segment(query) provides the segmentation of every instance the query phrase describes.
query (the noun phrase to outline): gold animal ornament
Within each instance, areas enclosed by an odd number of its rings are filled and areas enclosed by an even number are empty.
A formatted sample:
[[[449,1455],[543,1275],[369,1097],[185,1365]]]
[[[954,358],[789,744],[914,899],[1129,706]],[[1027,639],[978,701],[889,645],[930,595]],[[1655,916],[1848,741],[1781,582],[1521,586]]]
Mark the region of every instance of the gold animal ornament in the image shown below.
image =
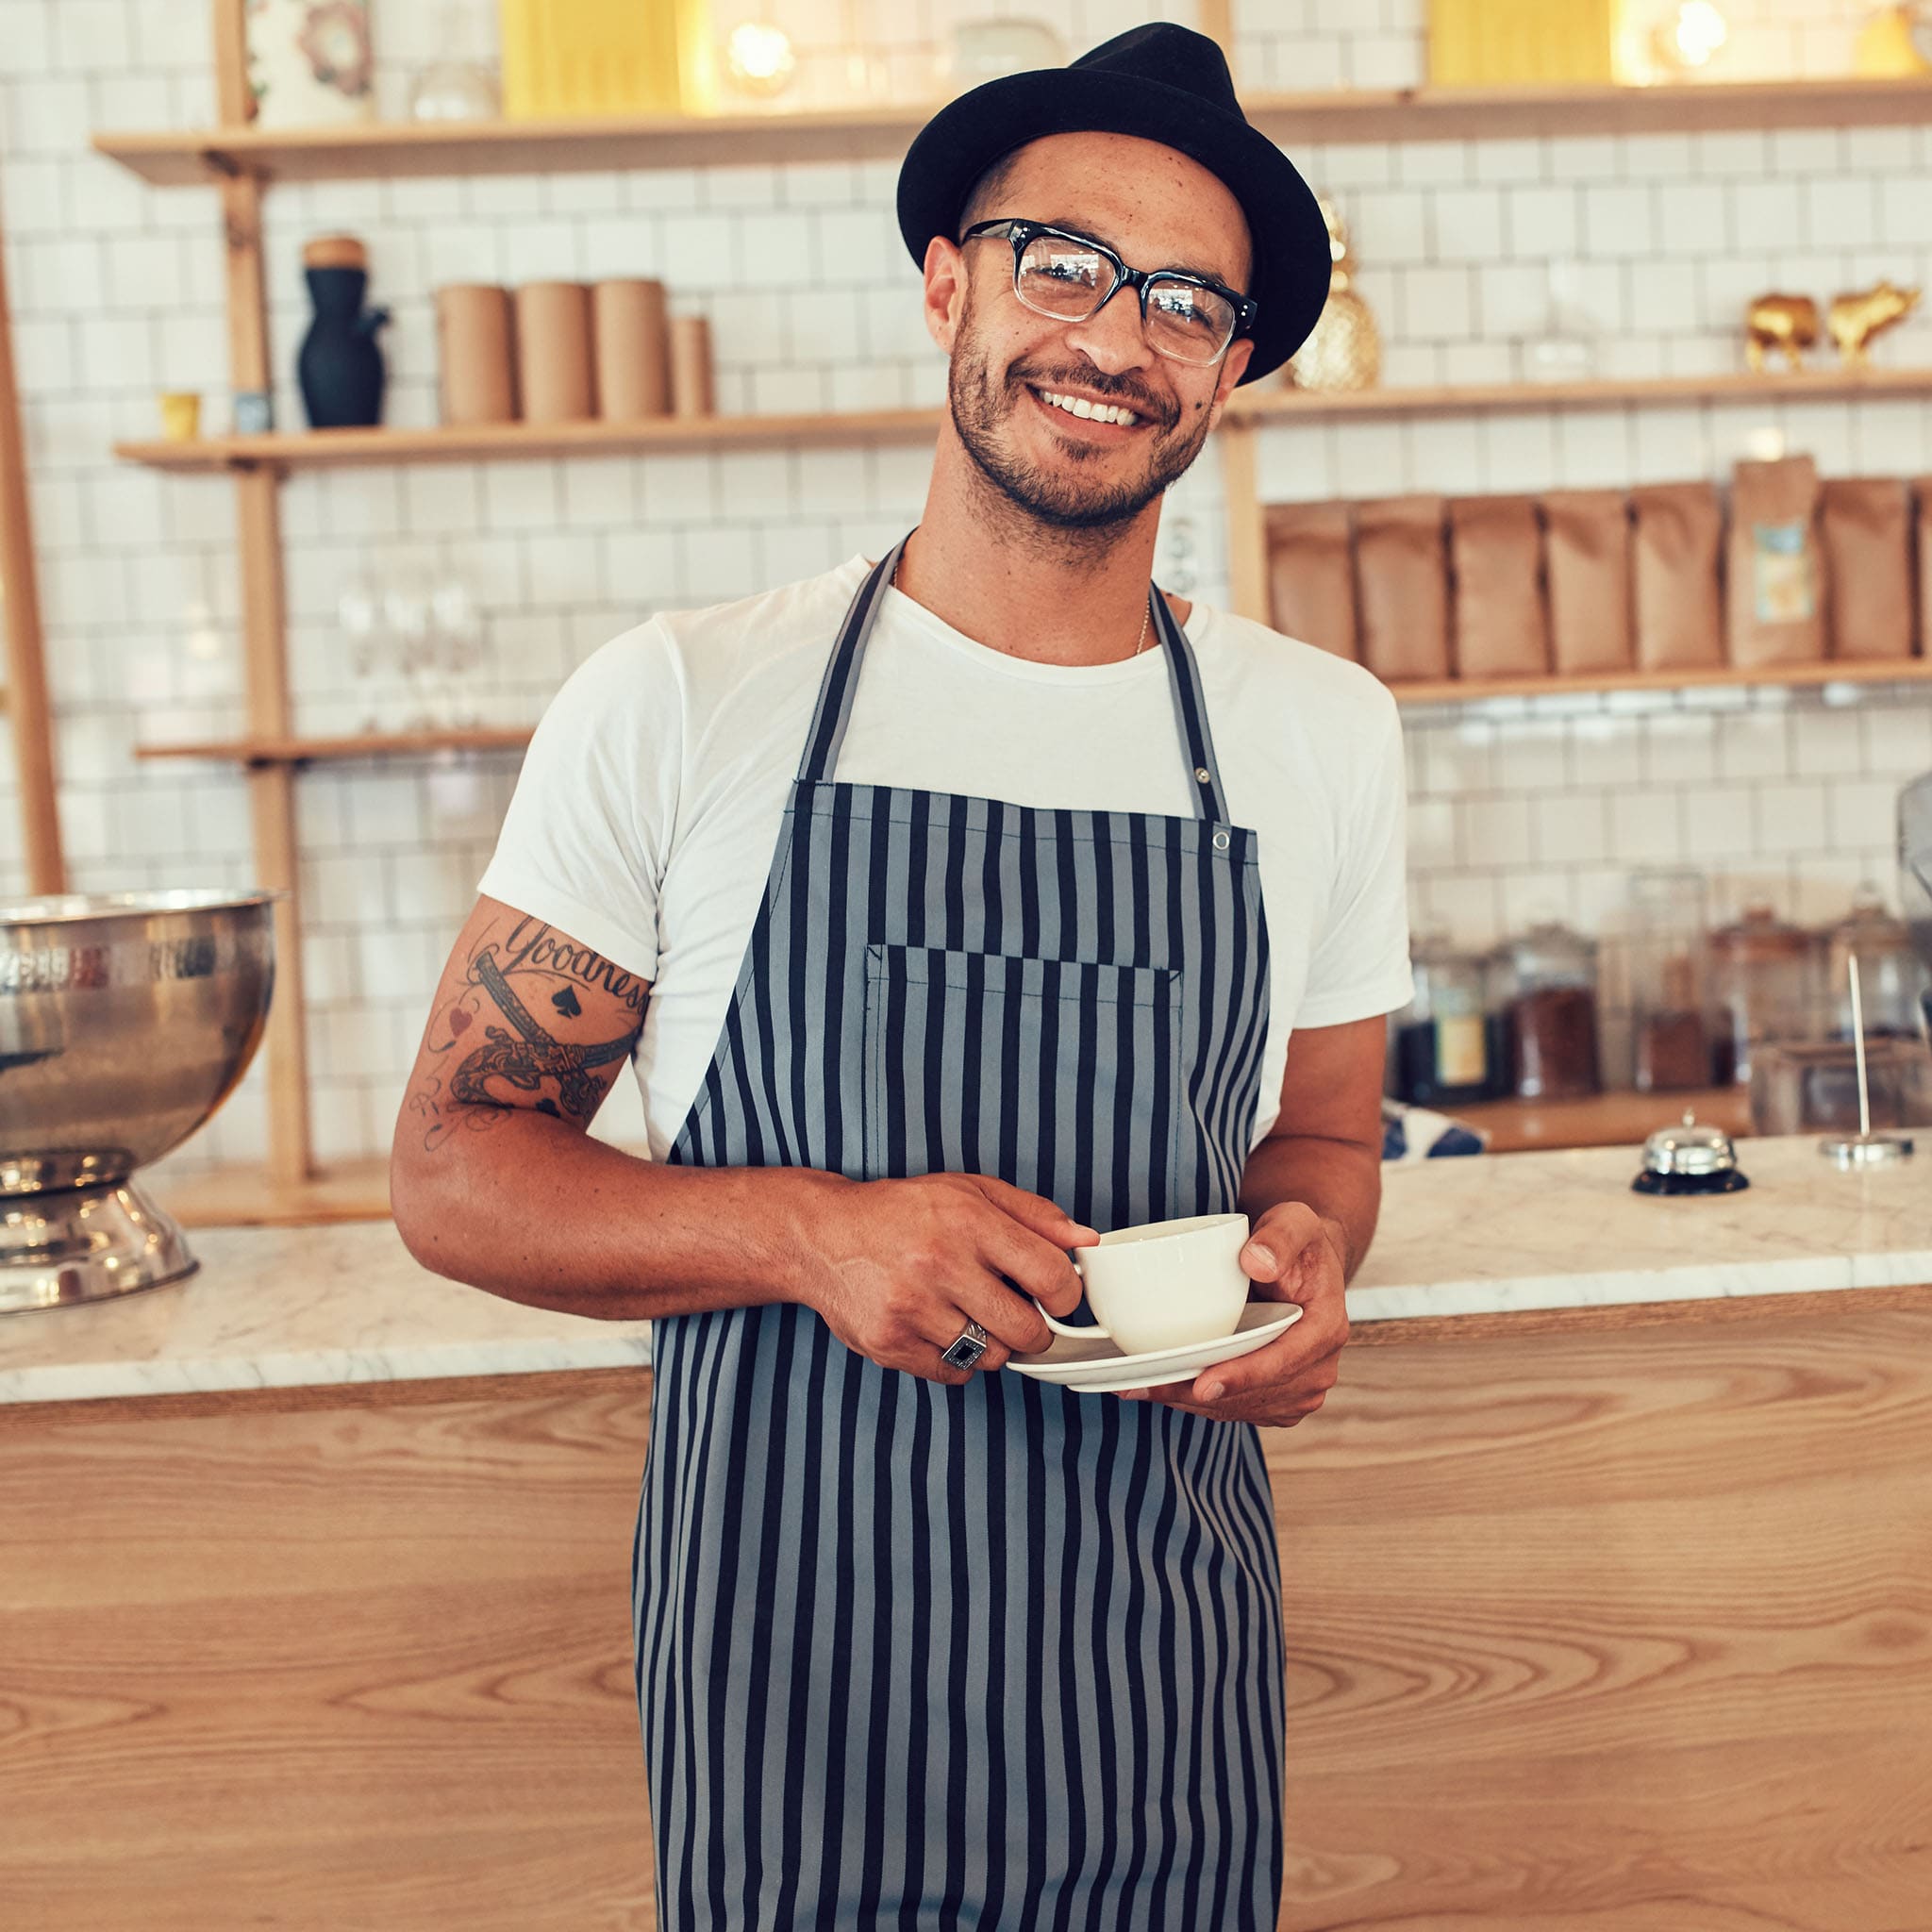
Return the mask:
[[[1868,360],[1866,349],[1872,339],[1907,317],[1920,302],[1922,291],[1919,288],[1901,289],[1883,279],[1868,291],[1843,293],[1832,301],[1829,311],[1829,332],[1846,366],[1864,366]]]
[[[1335,208],[1324,198],[1317,198],[1328,231],[1333,267],[1328,299],[1313,332],[1291,359],[1284,377],[1286,385],[1312,391],[1343,391],[1374,388],[1381,375],[1382,346],[1377,324],[1367,303],[1353,287],[1354,263],[1345,226]]]
[[[1754,371],[1765,369],[1767,350],[1783,350],[1790,370],[1803,369],[1802,352],[1818,342],[1820,331],[1818,305],[1808,296],[1770,293],[1751,301],[1747,313],[1747,360]]]
[[[1879,6],[1859,33],[1855,47],[1854,71],[1862,77],[1908,77],[1932,73],[1932,65],[1915,44],[1914,19],[1915,8],[1906,3]]]

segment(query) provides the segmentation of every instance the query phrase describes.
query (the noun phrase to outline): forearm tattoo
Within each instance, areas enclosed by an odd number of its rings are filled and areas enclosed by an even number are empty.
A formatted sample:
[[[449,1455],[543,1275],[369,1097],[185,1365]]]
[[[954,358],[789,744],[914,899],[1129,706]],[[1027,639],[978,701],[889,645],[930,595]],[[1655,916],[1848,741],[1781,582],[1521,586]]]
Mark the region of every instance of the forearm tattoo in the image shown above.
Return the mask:
[[[431,1018],[424,1047],[434,1065],[410,1092],[405,1105],[423,1125],[425,1151],[433,1151],[458,1128],[485,1132],[520,1107],[586,1126],[594,1115],[618,1064],[628,1058],[642,1022],[648,986],[587,948],[572,944],[537,920],[522,920],[505,937],[486,936],[469,958],[462,991]],[[576,988],[595,989],[621,1003],[629,1020],[626,1029],[615,1038],[590,1041],[559,1038],[550,1027],[576,1021],[583,1012]],[[545,1007],[558,1017],[547,1024],[532,1009]],[[508,1093],[539,1095],[533,1102],[513,1100]],[[472,1028],[482,1020],[482,1039],[475,1039]]]

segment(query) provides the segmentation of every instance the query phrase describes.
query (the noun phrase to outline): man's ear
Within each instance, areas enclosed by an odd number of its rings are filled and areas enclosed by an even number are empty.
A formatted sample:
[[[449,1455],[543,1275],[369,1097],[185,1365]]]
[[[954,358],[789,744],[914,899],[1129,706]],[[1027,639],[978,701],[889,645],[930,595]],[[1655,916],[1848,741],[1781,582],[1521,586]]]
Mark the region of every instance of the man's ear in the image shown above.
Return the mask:
[[[966,297],[966,262],[961,248],[942,235],[930,240],[923,263],[924,280],[923,312],[928,335],[950,358]]]
[[[1242,337],[1232,342],[1224,358],[1210,408],[1210,429],[1218,425],[1229,397],[1240,381],[1253,355],[1255,345],[1252,338]]]

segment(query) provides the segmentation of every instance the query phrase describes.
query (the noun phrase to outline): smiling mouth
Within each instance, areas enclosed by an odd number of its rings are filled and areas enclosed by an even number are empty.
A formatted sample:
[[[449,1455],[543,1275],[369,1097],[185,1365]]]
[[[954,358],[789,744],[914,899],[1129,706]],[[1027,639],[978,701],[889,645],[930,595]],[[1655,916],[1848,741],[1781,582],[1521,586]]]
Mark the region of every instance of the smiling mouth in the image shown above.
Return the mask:
[[[1125,430],[1142,426],[1153,419],[1124,405],[1097,402],[1029,384],[1028,389],[1042,407],[1054,413],[1085,423]]]

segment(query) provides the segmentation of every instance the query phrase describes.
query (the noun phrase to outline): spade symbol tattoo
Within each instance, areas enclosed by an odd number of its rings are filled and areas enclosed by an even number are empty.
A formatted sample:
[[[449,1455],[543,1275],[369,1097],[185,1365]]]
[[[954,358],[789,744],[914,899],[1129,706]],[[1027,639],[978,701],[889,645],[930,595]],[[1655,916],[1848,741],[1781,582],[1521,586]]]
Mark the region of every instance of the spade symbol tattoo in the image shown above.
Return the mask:
[[[595,1112],[600,1095],[590,1071],[628,1058],[631,1037],[588,1046],[558,1041],[549,1036],[508,986],[494,959],[486,953],[475,963],[476,977],[515,1031],[486,1024],[487,1045],[469,1055],[451,1080],[451,1095],[461,1104],[500,1105],[488,1091],[487,1083],[492,1075],[525,1092],[537,1092],[544,1079],[557,1081],[560,1105],[571,1119],[589,1120]]]
[[[580,1003],[572,989],[566,987],[552,995],[552,1005],[559,1012],[573,1018],[579,1017],[581,1012]]]

